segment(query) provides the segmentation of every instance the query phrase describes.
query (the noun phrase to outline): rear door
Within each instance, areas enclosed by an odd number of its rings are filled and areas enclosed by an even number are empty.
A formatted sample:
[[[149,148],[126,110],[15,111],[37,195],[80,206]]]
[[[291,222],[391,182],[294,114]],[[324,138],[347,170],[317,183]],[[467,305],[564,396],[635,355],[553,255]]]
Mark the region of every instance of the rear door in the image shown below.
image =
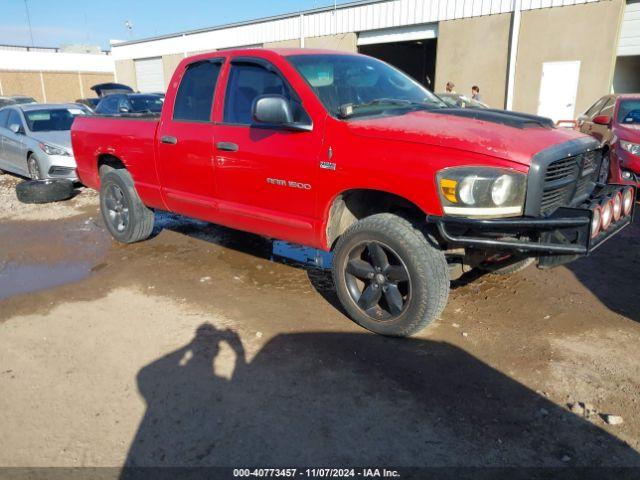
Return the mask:
[[[276,67],[265,59],[254,57],[236,57],[230,62],[224,98],[223,118],[216,128],[216,183],[220,214],[227,225],[278,238],[286,238],[301,243],[310,242],[314,222],[318,157],[322,143],[322,125],[313,125],[297,94]],[[296,122],[309,125],[309,131],[294,131],[276,127],[270,128],[253,123],[252,106],[257,97],[268,94],[283,95],[292,105]]]
[[[212,120],[213,101],[220,71],[225,58],[221,57],[196,62],[187,65],[181,77],[178,89],[170,89],[166,99],[162,118],[157,131],[157,163],[165,202],[172,210],[199,218],[210,219],[213,211],[215,190],[213,153],[214,137],[214,126]]]

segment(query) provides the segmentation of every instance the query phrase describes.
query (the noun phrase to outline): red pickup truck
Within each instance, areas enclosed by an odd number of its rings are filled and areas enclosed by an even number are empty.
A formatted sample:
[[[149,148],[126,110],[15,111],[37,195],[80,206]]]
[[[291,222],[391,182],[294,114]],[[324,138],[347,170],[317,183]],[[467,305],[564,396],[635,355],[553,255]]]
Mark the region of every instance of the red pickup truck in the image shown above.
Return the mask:
[[[249,49],[206,54],[183,59],[172,78],[161,115],[92,116],[76,119],[71,132],[79,177],[85,185],[100,190],[101,210],[108,229],[117,240],[128,243],[143,240],[152,233],[156,208],[334,253],[332,268],[337,293],[346,311],[360,325],[380,334],[402,336],[413,334],[437,318],[447,304],[450,277],[473,267],[511,272],[537,258],[539,267],[551,267],[587,254],[631,222],[634,199],[633,186],[598,184],[602,155],[598,142],[578,132],[555,128],[549,119],[504,111],[448,108],[441,100],[406,75],[383,62],[363,55],[303,49],[262,50]]]

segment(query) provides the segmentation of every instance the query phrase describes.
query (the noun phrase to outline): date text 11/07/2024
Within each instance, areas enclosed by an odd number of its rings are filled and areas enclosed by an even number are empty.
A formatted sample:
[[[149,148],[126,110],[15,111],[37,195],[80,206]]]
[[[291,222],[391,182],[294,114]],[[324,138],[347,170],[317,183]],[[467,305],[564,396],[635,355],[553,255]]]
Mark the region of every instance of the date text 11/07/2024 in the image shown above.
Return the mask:
[[[396,470],[381,468],[366,468],[358,469],[350,468],[346,469],[336,468],[309,468],[305,469],[287,468],[282,469],[274,468],[258,468],[256,469],[234,469],[233,474],[234,478],[252,477],[265,478],[270,477],[293,478],[297,477],[308,478],[355,478],[359,477],[364,478],[400,478],[400,473]]]

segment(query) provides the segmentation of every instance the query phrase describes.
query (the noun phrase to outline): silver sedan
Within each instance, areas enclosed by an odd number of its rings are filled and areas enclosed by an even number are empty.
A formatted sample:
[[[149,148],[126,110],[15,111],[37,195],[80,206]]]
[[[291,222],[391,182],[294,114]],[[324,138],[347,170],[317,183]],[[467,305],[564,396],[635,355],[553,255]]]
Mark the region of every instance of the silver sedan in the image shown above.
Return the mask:
[[[8,106],[0,109],[0,169],[36,179],[63,178],[77,180],[76,165],[71,146],[70,130],[75,116],[91,114],[85,106],[74,104],[29,104]]]

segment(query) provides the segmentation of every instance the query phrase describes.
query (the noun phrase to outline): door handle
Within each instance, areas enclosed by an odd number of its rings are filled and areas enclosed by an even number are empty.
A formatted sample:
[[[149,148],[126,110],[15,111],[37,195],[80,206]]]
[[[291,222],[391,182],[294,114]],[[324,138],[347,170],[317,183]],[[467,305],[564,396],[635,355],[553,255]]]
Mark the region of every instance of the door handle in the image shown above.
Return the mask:
[[[230,142],[220,142],[216,143],[216,145],[217,149],[225,151],[235,152],[239,150],[239,148],[237,144]]]
[[[178,143],[178,139],[176,137],[170,136],[162,136],[161,139],[161,143],[174,145]]]

